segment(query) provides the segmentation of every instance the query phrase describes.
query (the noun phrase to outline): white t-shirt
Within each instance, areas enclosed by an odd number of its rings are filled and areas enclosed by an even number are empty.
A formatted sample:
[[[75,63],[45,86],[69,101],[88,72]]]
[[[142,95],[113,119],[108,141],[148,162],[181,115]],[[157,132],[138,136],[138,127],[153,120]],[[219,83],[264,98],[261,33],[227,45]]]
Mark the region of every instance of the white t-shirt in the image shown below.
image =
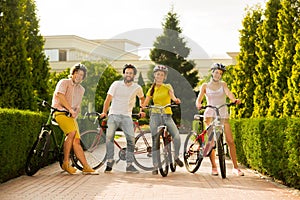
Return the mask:
[[[133,85],[128,86],[125,84],[123,80],[121,81],[115,81],[110,87],[107,93],[108,94],[112,96],[112,100],[109,112],[109,114],[121,114],[129,116],[131,116],[133,107],[134,107],[136,100],[136,96],[140,97],[138,98],[144,97],[144,94],[141,86],[136,83],[131,84]]]

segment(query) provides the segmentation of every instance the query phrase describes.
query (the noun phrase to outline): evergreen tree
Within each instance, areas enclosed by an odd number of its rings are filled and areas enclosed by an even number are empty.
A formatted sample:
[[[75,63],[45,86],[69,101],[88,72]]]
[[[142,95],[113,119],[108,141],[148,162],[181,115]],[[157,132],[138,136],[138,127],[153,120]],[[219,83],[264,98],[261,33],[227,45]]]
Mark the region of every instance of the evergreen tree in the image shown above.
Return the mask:
[[[280,89],[277,93],[278,95],[276,99],[274,99],[275,103],[271,106],[271,112],[273,108],[276,112],[276,116],[281,116],[281,117],[294,115],[293,111],[296,103],[294,94],[295,90],[293,87],[299,87],[299,80],[295,80],[299,75],[299,66],[296,66],[294,62],[295,49],[297,42],[293,35],[297,33],[299,26],[299,0],[282,0],[282,8],[279,14],[278,24],[279,28],[279,39],[276,44],[277,52],[277,58],[274,64],[278,66],[278,70],[276,73],[276,79],[275,79],[273,91]]]
[[[101,78],[102,78],[104,72],[107,66],[108,65],[104,62],[93,62],[84,61],[86,62],[82,62],[87,68],[87,75],[86,79],[82,82],[82,85],[85,89],[85,93],[83,99],[83,101],[81,107],[81,113],[84,113],[88,111],[95,111],[96,101],[96,99],[101,98],[96,95],[100,94],[96,92],[98,87],[103,87],[101,86],[106,85]],[[107,88],[103,88],[105,95],[107,91]],[[100,96],[105,99],[106,96]],[[112,77],[114,76],[112,73]],[[102,110],[99,111],[102,112]]]
[[[178,123],[181,118],[191,120],[193,115],[196,111],[195,104],[196,97],[193,89],[197,84],[199,79],[198,72],[195,68],[195,62],[186,60],[190,52],[190,48],[186,47],[186,43],[180,35],[183,32],[179,26],[179,21],[176,13],[170,11],[167,15],[164,23],[163,24],[163,34],[157,37],[154,43],[154,47],[150,52],[150,59],[157,64],[161,64],[169,66],[169,70],[167,78],[166,83],[170,83],[173,87],[176,96],[182,100],[181,109],[181,114],[179,109],[174,109],[174,120]]]
[[[253,102],[254,100],[254,108],[253,112],[252,117],[262,117],[266,116],[268,111],[269,105],[269,101],[268,97],[270,97],[270,86],[272,82],[272,75],[270,76],[274,70],[273,64],[272,63],[275,58],[275,50],[274,41],[277,37],[278,29],[277,25],[278,13],[281,7],[280,4],[280,0],[270,0],[266,5],[266,9],[264,15],[264,20],[262,26],[258,27],[257,33],[259,37],[256,44],[258,48],[257,57],[258,55],[258,63],[255,67],[256,72],[253,77],[256,88],[255,87]]]
[[[26,40],[25,36],[26,28],[23,21],[25,4],[25,0],[9,0],[11,1],[1,0],[0,7],[0,25],[1,29],[0,36],[0,97],[0,107],[23,109],[31,109],[34,103],[33,98],[33,90],[30,71],[31,73],[30,65],[27,59],[28,55],[26,49]]]
[[[295,53],[295,41],[293,41],[293,23],[295,15],[291,10],[291,6],[293,1],[281,1],[282,8],[279,12],[278,17],[278,38],[275,42],[276,54],[276,59],[273,60],[274,69],[271,74],[272,80],[271,91],[271,95],[269,99],[270,105],[268,112],[268,116],[279,117],[284,116],[284,104],[287,99],[286,93],[288,92],[287,77],[291,76],[291,69],[293,65],[293,56]],[[293,102],[286,102],[289,104],[293,104]]]
[[[109,65],[105,68],[105,69],[103,73],[102,73],[97,86],[96,88],[95,103],[95,111],[102,113],[103,106],[107,93],[108,90],[110,86],[114,81],[119,80],[122,78],[122,75],[117,72],[113,66]]]
[[[257,29],[262,22],[261,18],[262,14],[262,10],[259,6],[255,6],[248,9],[245,17],[243,20],[243,28],[240,32],[240,52],[238,56],[238,63],[235,70],[233,74],[235,82],[232,85],[233,88],[232,91],[236,96],[242,100],[242,105],[238,107],[235,107],[232,109],[233,113],[232,112],[233,117],[240,118],[251,117],[252,115],[254,104],[253,106],[253,101],[254,91],[256,87],[253,78],[254,75],[257,76],[255,69],[255,67],[257,64],[258,57],[257,56],[258,49],[256,46],[256,42],[259,37],[257,34]]]
[[[31,79],[34,91],[34,95],[39,97],[43,99],[49,100],[48,82],[50,74],[49,72],[48,61],[44,53],[43,46],[44,48],[44,41],[42,36],[40,35],[38,21],[36,17],[36,8],[35,4],[33,0],[26,0],[24,8],[24,16],[23,18],[25,26],[26,31],[25,32],[26,43],[27,59],[31,67]]]
[[[140,71],[138,78],[138,83],[140,86],[144,86],[145,84],[143,77],[141,72]]]
[[[289,80],[291,85],[290,93],[294,98],[295,106],[294,104],[294,109],[291,115],[294,116],[300,117],[300,76],[299,78],[300,74],[300,28],[298,23],[297,25],[297,32],[295,35],[296,43],[296,49],[295,47],[296,52],[294,57],[294,61],[295,63],[293,66],[292,70],[292,74]]]

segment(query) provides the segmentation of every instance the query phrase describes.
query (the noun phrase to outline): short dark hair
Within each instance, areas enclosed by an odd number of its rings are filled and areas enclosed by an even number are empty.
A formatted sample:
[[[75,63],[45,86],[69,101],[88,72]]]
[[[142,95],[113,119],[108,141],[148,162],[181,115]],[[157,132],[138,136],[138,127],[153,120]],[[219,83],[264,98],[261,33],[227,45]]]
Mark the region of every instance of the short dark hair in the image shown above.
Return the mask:
[[[87,74],[87,70],[86,66],[80,63],[76,64],[70,69],[70,75],[73,75],[76,71],[81,70],[84,72],[83,80],[84,79],[85,79]]]
[[[126,69],[129,68],[133,69],[134,71],[134,75],[138,74],[137,73],[137,70],[135,66],[131,64],[125,64],[123,68],[123,74],[124,74]]]

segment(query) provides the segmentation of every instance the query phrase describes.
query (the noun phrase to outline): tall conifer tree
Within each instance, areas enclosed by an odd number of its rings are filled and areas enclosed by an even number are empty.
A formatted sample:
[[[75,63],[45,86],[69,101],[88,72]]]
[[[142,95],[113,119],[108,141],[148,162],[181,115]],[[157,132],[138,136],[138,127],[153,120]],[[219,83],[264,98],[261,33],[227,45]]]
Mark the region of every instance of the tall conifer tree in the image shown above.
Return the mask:
[[[277,49],[278,47],[278,58],[276,63],[279,67],[279,71],[278,71],[276,79],[275,86],[281,86],[281,90],[279,92],[279,98],[276,102],[280,101],[280,104],[274,104],[280,108],[283,106],[283,111],[277,110],[277,113],[283,114],[280,116],[286,117],[294,115],[298,112],[294,110],[296,103],[295,99],[299,94],[299,82],[299,66],[296,65],[294,61],[294,57],[296,53],[296,49],[297,41],[295,37],[299,29],[299,21],[300,13],[299,15],[300,4],[299,0],[282,0],[282,9],[279,15],[279,39]]]
[[[38,22],[36,15],[36,8],[35,4],[33,0],[26,0],[24,8],[24,23],[26,31],[25,30],[26,45],[26,49],[29,63],[31,67],[31,72],[32,78],[31,78],[34,91],[34,95],[44,99],[49,100],[49,93],[48,89],[49,87],[48,83],[50,74],[48,65],[49,65],[48,61],[44,53],[44,40],[39,31],[39,26]]]
[[[255,67],[257,64],[258,57],[257,56],[258,49],[256,43],[259,37],[257,34],[257,28],[261,25],[262,21],[261,17],[262,15],[262,10],[259,6],[255,6],[248,9],[245,17],[242,22],[243,28],[240,32],[240,52],[238,56],[238,62],[234,74],[233,74],[235,82],[234,81],[232,85],[233,89],[232,90],[238,98],[242,99],[242,106],[237,107],[233,108],[234,112],[232,113],[233,117],[239,118],[242,117],[251,117],[253,111],[254,105],[253,101],[254,91],[256,87],[253,78],[254,75],[257,76],[255,69]]]
[[[193,117],[191,113],[196,112],[195,107],[195,94],[193,90],[197,84],[199,79],[198,72],[195,68],[195,63],[190,60],[188,62],[187,58],[190,52],[190,48],[186,47],[186,41],[181,36],[182,30],[179,26],[179,21],[176,13],[170,11],[167,15],[164,23],[163,24],[163,34],[157,37],[154,43],[154,48],[150,52],[150,59],[156,63],[165,65],[170,66],[166,83],[170,83],[173,87],[176,95],[182,100],[181,113],[177,111],[179,109],[174,109],[174,118],[178,124],[181,117],[185,119],[189,120]]]
[[[25,35],[26,29],[24,25],[24,16],[25,0],[8,0],[10,1],[1,0],[0,7],[0,25],[1,29],[0,36],[0,97],[0,107],[24,109],[31,109],[33,102],[33,90],[30,73],[31,71],[29,61],[27,60],[28,56],[26,49],[26,40]]]
[[[280,0],[270,0],[266,5],[266,9],[264,13],[264,20],[262,24],[257,31],[259,38],[256,43],[258,50],[257,54],[258,58],[258,63],[255,68],[256,72],[253,77],[256,87],[254,93],[254,108],[253,112],[252,117],[263,117],[267,115],[268,110],[269,106],[270,86],[272,82],[272,75],[270,78],[270,73],[273,74],[274,68],[272,63],[275,58],[275,52],[276,54],[274,42],[276,40],[278,32],[277,21],[278,17],[278,13],[281,7],[280,4]]]

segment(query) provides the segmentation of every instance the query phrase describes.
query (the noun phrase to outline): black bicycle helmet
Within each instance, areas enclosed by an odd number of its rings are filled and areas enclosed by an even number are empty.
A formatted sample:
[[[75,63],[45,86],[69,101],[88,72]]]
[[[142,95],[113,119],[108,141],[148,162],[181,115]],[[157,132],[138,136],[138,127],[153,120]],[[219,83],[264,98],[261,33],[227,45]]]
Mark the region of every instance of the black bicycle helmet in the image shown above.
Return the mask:
[[[211,70],[213,71],[217,69],[222,70],[224,73],[226,70],[226,66],[221,63],[215,63],[211,66]]]
[[[137,73],[137,70],[135,66],[131,64],[125,64],[123,68],[123,74],[124,74],[126,69],[129,68],[133,69],[134,71],[134,75],[138,74]]]
[[[76,71],[81,70],[84,72],[84,77],[83,78],[84,80],[87,74],[87,70],[86,66],[80,63],[76,64],[70,69],[70,75],[73,75]]]

